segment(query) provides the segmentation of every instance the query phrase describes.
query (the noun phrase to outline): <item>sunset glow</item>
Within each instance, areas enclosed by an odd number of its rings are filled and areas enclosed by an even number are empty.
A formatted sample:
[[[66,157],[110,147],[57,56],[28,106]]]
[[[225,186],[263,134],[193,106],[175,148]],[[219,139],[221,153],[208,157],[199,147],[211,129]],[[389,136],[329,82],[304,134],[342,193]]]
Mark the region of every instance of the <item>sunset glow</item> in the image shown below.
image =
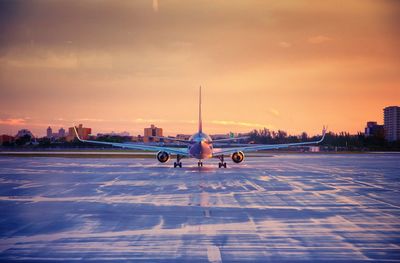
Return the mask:
[[[296,135],[304,131],[310,134],[318,134],[325,123],[333,132],[346,131],[354,133],[363,129],[367,121],[373,120],[383,123],[383,107],[400,104],[400,1],[312,1],[177,1],[149,0],[142,1],[0,1],[0,134],[15,134],[20,128],[29,128],[36,135],[43,135],[49,125],[56,129],[82,123],[96,132],[127,131],[134,135],[143,133],[143,128],[153,124],[163,128],[166,135],[195,132],[197,125],[198,86],[203,86],[203,128],[209,133],[245,132],[260,128],[281,129]]]

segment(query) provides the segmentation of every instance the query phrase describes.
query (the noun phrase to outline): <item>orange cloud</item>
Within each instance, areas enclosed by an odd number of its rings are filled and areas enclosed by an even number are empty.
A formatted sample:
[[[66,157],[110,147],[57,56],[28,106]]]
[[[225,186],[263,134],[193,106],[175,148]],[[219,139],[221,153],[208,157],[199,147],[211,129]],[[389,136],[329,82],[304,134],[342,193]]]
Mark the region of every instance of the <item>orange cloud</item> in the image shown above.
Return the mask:
[[[256,123],[245,122],[231,121],[219,120],[215,120],[210,122],[213,124],[231,126],[242,126],[252,128],[273,128],[272,125],[268,124]]]
[[[273,108],[271,108],[269,109],[269,113],[270,113],[274,116],[278,117],[280,114],[278,110]]]
[[[24,125],[26,124],[25,119],[19,118],[11,118],[7,119],[0,119],[0,124],[14,126]]]

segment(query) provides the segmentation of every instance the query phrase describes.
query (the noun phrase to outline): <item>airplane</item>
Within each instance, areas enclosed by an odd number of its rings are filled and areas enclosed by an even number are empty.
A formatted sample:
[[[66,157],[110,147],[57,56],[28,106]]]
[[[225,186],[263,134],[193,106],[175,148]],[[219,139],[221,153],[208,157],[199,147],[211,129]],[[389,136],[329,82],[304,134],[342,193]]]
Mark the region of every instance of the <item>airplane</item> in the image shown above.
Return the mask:
[[[157,152],[156,155],[157,160],[161,163],[165,163],[169,161],[172,155],[176,155],[176,162],[174,162],[174,168],[178,167],[182,168],[182,158],[193,158],[198,159],[198,167],[203,167],[203,160],[215,157],[220,160],[218,167],[223,168],[228,167],[223,156],[230,156],[233,162],[238,164],[244,160],[244,152],[250,152],[273,149],[286,148],[292,146],[300,146],[320,143],[324,140],[327,128],[323,127],[321,140],[316,141],[281,144],[240,144],[227,148],[214,148],[213,143],[223,143],[248,137],[233,137],[226,139],[212,140],[210,136],[203,132],[201,107],[202,109],[201,96],[201,86],[199,92],[199,110],[198,131],[187,140],[167,137],[161,137],[151,136],[155,138],[173,141],[183,143],[188,146],[185,148],[179,148],[132,143],[115,143],[80,139],[76,127],[74,126],[75,135],[79,141],[86,143],[90,143],[114,146],[123,148]]]

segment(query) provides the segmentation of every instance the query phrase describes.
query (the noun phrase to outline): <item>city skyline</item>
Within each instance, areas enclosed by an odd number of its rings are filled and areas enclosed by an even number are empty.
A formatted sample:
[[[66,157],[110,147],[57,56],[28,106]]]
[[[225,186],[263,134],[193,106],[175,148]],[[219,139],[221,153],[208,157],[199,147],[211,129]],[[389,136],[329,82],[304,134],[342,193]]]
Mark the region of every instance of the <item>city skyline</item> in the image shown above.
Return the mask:
[[[73,124],[60,125],[40,123],[30,126],[25,122],[18,122],[18,120],[9,120],[12,122],[16,122],[11,125],[4,125],[5,129],[0,130],[0,134],[5,134],[13,136],[21,129],[28,129],[37,137],[44,137],[48,134],[46,132],[49,127],[55,130],[66,129]],[[146,123],[150,123],[150,124],[133,129],[129,129],[129,128],[118,130],[112,127],[109,127],[105,129],[92,129],[99,133],[109,134],[116,133],[114,134],[123,133],[128,133],[134,136],[143,134],[143,129],[154,125],[154,120],[158,121],[165,124],[166,120],[158,120],[156,119],[148,121],[141,119],[137,120],[127,121],[120,121],[126,123],[136,123],[141,124]],[[272,131],[276,131],[281,130],[287,132],[287,130],[277,127],[273,128],[261,125],[262,124],[242,123],[238,123],[238,125],[248,128],[240,131],[234,130],[224,130],[222,129],[210,134],[219,134],[240,133],[245,133],[266,128]],[[329,129],[330,132],[338,133],[343,132],[348,132],[352,134],[363,133],[365,123],[371,121],[376,122],[382,126],[384,122],[382,114],[381,120],[369,120],[365,119],[364,123],[359,127],[356,132],[352,132],[344,130],[336,131]],[[82,120],[87,122],[86,126],[92,127],[93,125],[88,125],[87,123],[94,123],[95,127],[99,127],[95,123],[100,122],[107,122],[111,123],[114,121],[82,119],[80,119],[77,123],[81,124]],[[189,129],[188,133],[179,130],[175,132],[164,130],[167,137],[178,134],[190,134],[194,131]],[[179,124],[184,124],[196,126],[198,120],[182,120],[175,123]],[[319,133],[321,132],[311,133],[305,130],[298,132],[288,133],[291,135],[298,135],[304,132],[312,136],[321,134]],[[219,121],[213,121],[212,124],[219,124],[223,126],[236,123],[237,122]],[[57,120],[64,124],[63,120]],[[209,122],[205,122],[203,123],[209,124]],[[393,107],[392,105],[387,107]]]
[[[383,123],[382,109],[388,106],[399,105],[400,61],[399,1],[347,1],[339,6],[333,1],[303,1],[289,2],[259,1],[184,1],[146,1],[134,2],[118,1],[108,2],[74,1],[57,2],[47,1],[11,1],[0,3],[0,134],[15,134],[19,129],[28,128],[37,136],[44,136],[46,127],[65,128],[83,123],[97,132],[128,131],[132,134],[141,134],[143,128],[154,124],[163,128],[166,135],[194,132],[197,121],[197,87],[203,85],[203,104],[204,128],[210,133],[244,132],[265,127],[274,130],[284,130],[291,134],[299,134],[304,131],[312,135],[319,134],[324,123],[334,132],[346,131],[353,134],[362,131],[366,122],[372,120]]]

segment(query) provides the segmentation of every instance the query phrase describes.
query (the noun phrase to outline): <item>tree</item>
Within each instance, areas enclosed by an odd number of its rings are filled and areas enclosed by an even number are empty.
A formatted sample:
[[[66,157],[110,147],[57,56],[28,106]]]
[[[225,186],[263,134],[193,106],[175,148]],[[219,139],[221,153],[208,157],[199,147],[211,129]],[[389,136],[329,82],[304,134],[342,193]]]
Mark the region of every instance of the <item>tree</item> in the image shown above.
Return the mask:
[[[303,141],[307,141],[308,139],[308,134],[306,132],[302,132],[301,136],[301,140]]]
[[[32,139],[30,135],[26,134],[24,136],[17,138],[15,142],[17,146],[20,146],[25,145],[31,142]]]

